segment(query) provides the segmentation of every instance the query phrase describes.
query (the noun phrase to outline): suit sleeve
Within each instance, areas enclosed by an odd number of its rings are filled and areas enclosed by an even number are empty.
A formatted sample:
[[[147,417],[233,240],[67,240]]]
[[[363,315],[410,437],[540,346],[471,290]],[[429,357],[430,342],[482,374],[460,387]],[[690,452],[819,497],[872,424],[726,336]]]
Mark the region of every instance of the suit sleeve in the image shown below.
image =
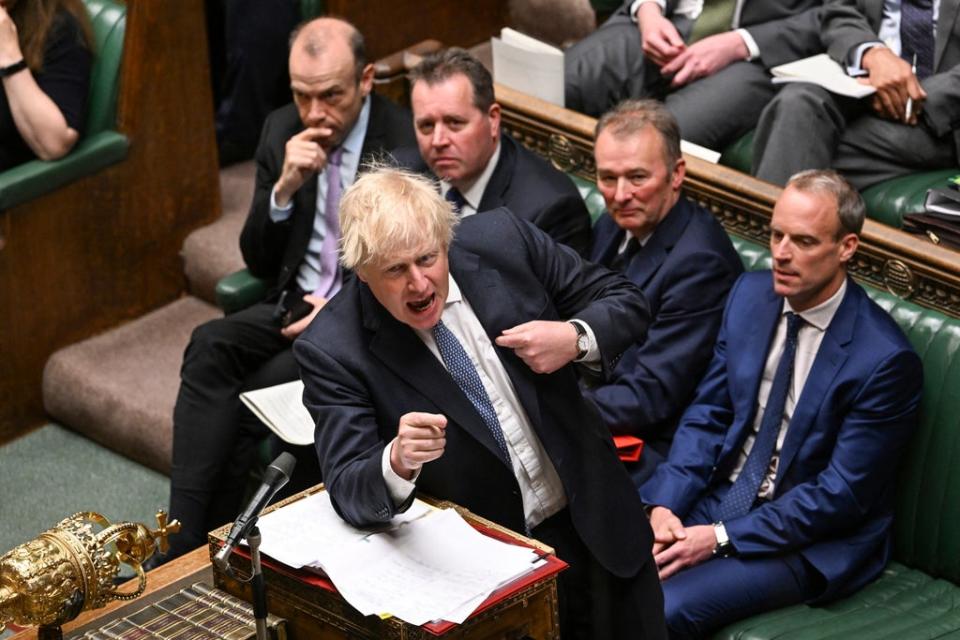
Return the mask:
[[[850,64],[852,50],[862,43],[878,40],[877,29],[873,27],[859,8],[856,0],[826,0],[823,10],[822,38],[823,44],[831,58],[842,64]]]
[[[249,270],[259,278],[275,278],[279,272],[291,230],[293,215],[284,222],[276,223],[269,218],[271,192],[282,171],[286,140],[279,140],[283,134],[276,131],[276,121],[274,117],[267,118],[255,156],[256,166],[255,189],[252,204],[240,237],[240,245],[242,256]]]
[[[694,401],[684,413],[674,438],[667,461],[659,466],[654,474],[640,489],[641,500],[646,504],[666,507],[682,518],[705,492],[715,470],[726,435],[734,417],[734,407],[728,390],[727,351],[727,334],[739,328],[728,326],[731,305],[743,281],[742,277],[731,290],[710,364],[698,387]]]
[[[821,7],[815,7],[796,12],[790,16],[761,23],[745,26],[746,31],[753,37],[760,51],[760,60],[766,69],[815,54],[822,50],[820,34]]]
[[[608,376],[622,353],[633,344],[643,339],[650,321],[649,307],[641,290],[621,275],[583,259],[571,248],[555,243],[547,234],[528,222],[510,216],[528,250],[529,264],[546,290],[561,317],[565,319],[576,318],[586,322],[592,329],[597,339],[604,376]]]
[[[585,255],[589,252],[591,236],[590,217],[583,200],[578,193],[564,194],[544,208],[534,223],[558,242],[571,247],[581,255]]]
[[[809,481],[798,485],[744,516],[725,523],[733,546],[743,556],[770,554],[799,548],[836,536],[845,523],[859,523],[878,506],[888,487],[891,470],[895,469],[908,439],[915,427],[921,392],[922,366],[916,353],[901,349],[880,362],[861,387],[852,407],[843,419],[829,463],[819,474]]]
[[[922,115],[924,122],[937,137],[942,137],[952,134],[960,125],[960,64],[943,72],[930,76],[921,81],[921,85],[927,93],[927,97],[924,103]],[[960,48],[960,34],[956,39]]]
[[[613,374],[609,383],[585,390],[585,395],[597,405],[604,422],[614,434],[626,433],[646,438],[658,435],[648,431],[652,427],[660,427],[663,422],[676,415],[687,405],[709,361],[720,326],[726,295],[737,275],[730,263],[713,251],[699,251],[687,255],[672,268],[668,281],[664,282],[658,307],[644,342],[629,351]]]
[[[323,348],[305,339],[298,339],[294,344],[294,351],[305,386],[303,402],[315,420],[315,445],[324,479],[335,509],[344,520],[354,526],[361,527],[387,522],[399,510],[395,506],[382,474],[381,459],[386,441],[381,435],[372,401],[364,384],[347,366],[326,353]]]

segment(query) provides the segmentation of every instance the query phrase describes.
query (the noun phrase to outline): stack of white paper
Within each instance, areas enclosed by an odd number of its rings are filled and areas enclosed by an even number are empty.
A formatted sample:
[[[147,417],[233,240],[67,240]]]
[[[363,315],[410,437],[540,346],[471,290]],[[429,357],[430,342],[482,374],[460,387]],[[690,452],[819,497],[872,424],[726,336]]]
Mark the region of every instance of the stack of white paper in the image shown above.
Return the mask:
[[[381,530],[359,530],[344,523],[335,512],[326,492],[320,492],[263,516],[259,523],[262,539],[262,552],[292,567],[313,567],[324,571],[347,602],[365,615],[394,616],[417,626],[438,619],[461,623],[496,589],[539,566],[543,562],[534,550],[504,543],[479,533],[452,509],[437,510],[419,501]]]
[[[291,382],[241,393],[239,398],[256,416],[284,441],[296,445],[308,445],[314,443],[314,422],[302,402],[304,384],[300,379]]]
[[[509,28],[503,28],[500,38],[492,37],[493,74],[495,82],[560,106],[564,107],[564,55],[562,50]]]

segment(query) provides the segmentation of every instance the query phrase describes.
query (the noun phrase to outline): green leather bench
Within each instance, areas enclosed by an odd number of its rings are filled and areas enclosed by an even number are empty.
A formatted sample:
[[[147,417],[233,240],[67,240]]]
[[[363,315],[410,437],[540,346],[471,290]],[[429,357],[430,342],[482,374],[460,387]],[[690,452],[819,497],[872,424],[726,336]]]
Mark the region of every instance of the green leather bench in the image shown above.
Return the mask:
[[[867,206],[868,217],[896,228],[902,228],[904,214],[922,211],[926,192],[932,187],[947,187],[947,179],[960,173],[960,168],[920,172],[888,180],[874,185],[864,190],[862,194]],[[719,163],[748,174],[751,173],[754,132],[751,131],[723,150]]]
[[[87,175],[91,175],[126,158],[130,142],[126,136],[114,130],[119,70],[123,51],[126,17],[126,6],[112,0],[83,0],[93,25],[95,48],[88,101],[85,136],[68,155],[56,161],[33,160],[0,173],[0,212],[47,193]]]

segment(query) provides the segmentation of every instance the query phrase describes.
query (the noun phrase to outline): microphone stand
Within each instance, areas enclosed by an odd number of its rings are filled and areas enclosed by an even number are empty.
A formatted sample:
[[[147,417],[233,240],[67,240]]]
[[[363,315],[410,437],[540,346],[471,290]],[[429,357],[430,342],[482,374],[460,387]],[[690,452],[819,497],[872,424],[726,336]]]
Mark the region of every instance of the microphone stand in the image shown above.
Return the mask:
[[[247,541],[251,554],[251,564],[252,572],[251,581],[253,600],[253,606],[256,629],[256,640],[269,640],[267,629],[267,612],[266,589],[262,571],[260,553],[261,535],[258,527],[254,524],[247,537]]]

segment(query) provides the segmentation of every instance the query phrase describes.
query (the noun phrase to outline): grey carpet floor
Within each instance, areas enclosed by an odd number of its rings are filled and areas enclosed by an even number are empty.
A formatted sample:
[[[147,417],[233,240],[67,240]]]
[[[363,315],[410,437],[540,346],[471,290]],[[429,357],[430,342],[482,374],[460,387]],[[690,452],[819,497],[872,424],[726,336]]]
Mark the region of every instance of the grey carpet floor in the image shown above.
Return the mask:
[[[169,496],[168,478],[117,454],[73,432],[53,424],[49,424],[0,448],[0,554],[32,538],[77,511],[97,511],[112,521],[128,520],[154,526],[156,508],[166,508]]]

